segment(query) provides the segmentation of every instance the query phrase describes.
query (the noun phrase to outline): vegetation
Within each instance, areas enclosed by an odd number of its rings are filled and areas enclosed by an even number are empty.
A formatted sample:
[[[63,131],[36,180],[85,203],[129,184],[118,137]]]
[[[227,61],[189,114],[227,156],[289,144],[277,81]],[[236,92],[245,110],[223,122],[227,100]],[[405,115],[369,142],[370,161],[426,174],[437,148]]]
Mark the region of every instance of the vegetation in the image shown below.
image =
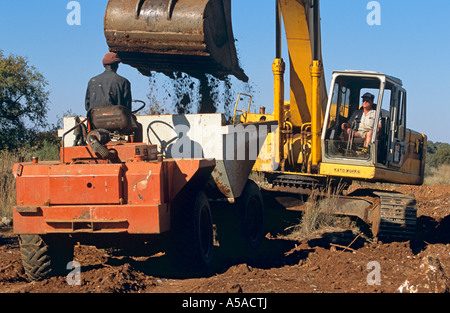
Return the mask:
[[[45,89],[48,84],[43,75],[37,71],[35,67],[29,65],[27,59],[23,57],[14,55],[5,56],[0,49],[0,150],[7,149],[16,149],[26,142],[32,142],[40,130],[48,126],[47,121],[49,94]]]
[[[2,150],[4,151],[0,151],[0,216],[4,216],[11,217],[11,209],[14,204],[15,206],[15,181],[14,177],[12,173],[12,168],[14,163],[19,161],[20,157],[15,153],[10,152],[6,150]]]
[[[440,184],[450,184],[450,144],[446,143],[428,141],[427,146],[427,150],[425,174],[425,184],[429,185]]]
[[[446,164],[440,165],[439,167],[435,168],[431,168],[431,173],[426,176],[425,179],[425,184],[428,185],[446,184],[450,184],[450,164],[448,163]]]
[[[437,168],[442,165],[446,164],[450,164],[450,144],[438,142],[434,143],[432,141],[428,141],[427,146],[427,164],[428,168]]]
[[[317,191],[313,190],[312,194],[308,198],[307,202],[305,203],[306,209],[298,225],[294,226],[290,235],[292,237],[296,239],[303,239],[320,230],[327,229],[334,227],[336,223],[336,216],[332,213],[335,206],[336,196],[330,194],[323,198],[319,196]]]
[[[11,217],[12,213],[12,207],[16,204],[15,192],[15,179],[12,171],[14,163],[23,162],[30,162],[33,157],[37,157],[41,160],[59,160],[59,143],[56,144],[53,140],[57,137],[55,133],[54,139],[50,141],[45,140],[39,144],[32,147],[28,144],[24,144],[21,148],[11,151],[5,149],[0,151],[0,217],[4,216]]]
[[[335,214],[335,210],[339,196],[342,192],[343,185],[333,190],[327,187],[325,191],[313,190],[305,203],[305,209],[298,224],[287,229],[289,232],[288,237],[297,240],[311,239],[312,237],[319,236],[326,232],[340,231],[344,228],[351,228],[355,232],[360,232],[353,221],[348,217],[341,217]]]
[[[33,66],[29,65],[28,60],[22,56],[12,55],[6,56],[0,49],[0,216],[11,216],[11,208],[15,203],[15,181],[12,171],[13,164],[18,162],[29,161],[35,156],[42,160],[54,160],[59,158],[59,141],[55,126],[50,130],[44,131],[45,128],[49,128],[47,121],[47,116],[49,100],[49,93],[46,89],[48,83],[42,74]]]

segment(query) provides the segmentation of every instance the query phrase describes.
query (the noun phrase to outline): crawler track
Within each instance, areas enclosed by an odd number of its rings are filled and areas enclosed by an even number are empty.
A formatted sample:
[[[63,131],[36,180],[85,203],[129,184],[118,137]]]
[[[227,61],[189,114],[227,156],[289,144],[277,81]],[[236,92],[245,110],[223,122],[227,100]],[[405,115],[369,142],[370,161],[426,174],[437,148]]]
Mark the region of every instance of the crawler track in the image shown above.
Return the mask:
[[[416,200],[412,197],[407,195],[391,192],[374,192],[380,199],[380,216],[378,236],[381,239],[398,239],[409,240],[414,238],[416,233],[417,215]]]

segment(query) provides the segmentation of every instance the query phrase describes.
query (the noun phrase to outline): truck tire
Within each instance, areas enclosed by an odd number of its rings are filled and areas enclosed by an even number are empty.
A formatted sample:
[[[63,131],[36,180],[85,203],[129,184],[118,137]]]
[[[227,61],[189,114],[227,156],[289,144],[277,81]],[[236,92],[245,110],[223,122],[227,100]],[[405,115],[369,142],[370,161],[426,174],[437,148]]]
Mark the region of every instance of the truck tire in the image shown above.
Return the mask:
[[[252,180],[248,180],[240,198],[237,200],[238,209],[238,213],[240,216],[240,227],[239,231],[241,238],[241,249],[246,252],[253,253],[259,248],[264,237],[264,227],[265,223],[264,212],[264,201],[260,190],[256,183]]]
[[[60,240],[46,236],[34,235],[20,235],[19,239],[21,251],[22,260],[25,272],[31,281],[38,281],[43,280],[55,275],[62,275],[68,272],[66,268],[67,264],[73,259],[73,245],[66,240]]]
[[[173,211],[174,216],[173,221],[173,232],[170,253],[177,264],[195,270],[204,270],[209,268],[213,260],[214,234],[211,210],[208,200],[204,192],[199,192],[195,197],[186,193],[177,202]]]
[[[258,187],[254,181],[248,180],[241,195],[234,204],[229,204],[224,207],[219,209],[215,212],[217,219],[217,232],[220,249],[227,258],[241,262],[254,257],[258,251],[264,238],[265,230],[264,204],[262,195]]]

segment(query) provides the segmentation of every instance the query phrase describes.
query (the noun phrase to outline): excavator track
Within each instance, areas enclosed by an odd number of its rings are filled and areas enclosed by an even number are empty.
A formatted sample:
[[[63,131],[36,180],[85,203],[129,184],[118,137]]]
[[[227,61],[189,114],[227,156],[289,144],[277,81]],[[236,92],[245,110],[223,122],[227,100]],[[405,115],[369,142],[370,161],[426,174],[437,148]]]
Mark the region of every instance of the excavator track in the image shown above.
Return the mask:
[[[412,196],[394,192],[365,189],[355,191],[349,196],[339,196],[336,205],[336,214],[343,215],[357,216],[370,225],[373,237],[383,240],[413,240],[416,234],[417,216],[416,200]],[[314,189],[322,187],[327,187],[319,180],[314,178],[290,174],[292,175],[277,175],[269,180],[271,184],[270,191],[277,191],[298,194],[308,194]]]
[[[374,210],[379,210],[379,221],[374,222],[373,228],[374,236],[376,236],[380,239],[411,240],[415,237],[417,221],[417,214],[416,201],[412,196],[391,192],[377,191],[373,193],[378,196],[380,200],[379,207]]]

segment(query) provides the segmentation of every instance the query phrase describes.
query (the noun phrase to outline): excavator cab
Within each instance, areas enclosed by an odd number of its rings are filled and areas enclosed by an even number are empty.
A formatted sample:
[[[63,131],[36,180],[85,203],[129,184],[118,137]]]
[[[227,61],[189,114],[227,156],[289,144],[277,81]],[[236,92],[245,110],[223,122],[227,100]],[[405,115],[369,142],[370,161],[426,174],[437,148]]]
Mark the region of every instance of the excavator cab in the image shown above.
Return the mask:
[[[233,75],[246,83],[249,79],[239,65],[232,28],[231,15],[231,0],[110,0],[107,6],[104,19],[104,30],[107,43],[111,51],[119,54],[122,62],[136,68],[143,74],[149,76],[152,71],[162,72],[169,75],[175,72],[184,72],[194,77],[206,73],[219,77]]]
[[[390,76],[374,72],[351,71],[333,72],[330,96],[326,110],[322,135],[322,162],[320,170],[320,174],[352,177],[367,180],[414,184],[421,184],[423,180],[425,158],[424,149],[426,142],[426,136],[406,128],[406,91],[403,87],[400,79]],[[361,109],[362,96],[368,92],[376,96],[371,110],[375,110],[374,119],[368,146],[364,145],[364,139],[356,135],[360,121],[355,113]],[[347,136],[342,128],[343,123],[347,123],[351,128]]]
[[[325,133],[325,158],[346,158],[370,162],[373,159],[378,159],[371,153],[377,150],[372,142],[382,140],[381,146],[386,146],[385,137],[381,135],[385,133],[386,128],[382,126],[381,120],[386,118],[388,113],[386,110],[382,110],[378,103],[383,100],[383,82],[377,75],[372,76],[351,75],[347,74],[336,75],[331,93],[332,97],[327,116],[327,125]],[[361,130],[362,118],[362,96],[367,93],[373,94],[374,98],[372,108],[375,112],[372,123],[374,128],[366,134],[368,135],[372,134],[372,138],[368,139],[371,143],[366,147],[364,144],[366,140],[361,136],[365,135]],[[380,157],[385,155],[385,148],[381,154],[380,152]],[[343,125],[346,125],[348,129],[343,129]]]

